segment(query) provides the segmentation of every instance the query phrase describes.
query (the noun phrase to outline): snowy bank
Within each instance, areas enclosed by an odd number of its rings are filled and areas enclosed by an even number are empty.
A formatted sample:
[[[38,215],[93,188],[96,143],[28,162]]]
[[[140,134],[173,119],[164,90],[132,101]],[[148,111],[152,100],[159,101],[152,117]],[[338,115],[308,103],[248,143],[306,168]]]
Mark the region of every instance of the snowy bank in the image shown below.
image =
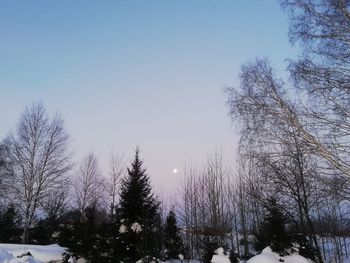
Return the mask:
[[[0,263],[42,263],[53,262],[58,261],[56,262],[61,262],[63,257],[63,253],[67,250],[66,249],[56,244],[44,246],[40,245],[15,244],[8,244],[0,243]],[[28,256],[24,256],[20,258],[16,257],[28,254],[28,251],[32,257]]]
[[[30,256],[24,256],[20,258],[17,258],[15,257],[11,254],[5,250],[4,249],[0,249],[0,262],[3,263],[42,263],[41,261],[37,260]]]
[[[230,263],[229,256],[224,254],[224,249],[221,247],[216,250],[213,252],[217,255],[213,255],[211,262],[214,263]]]
[[[297,254],[293,254],[286,256],[280,257],[277,253],[273,252],[269,246],[262,251],[262,253],[249,259],[247,262],[250,263],[281,263],[280,259],[284,259],[284,263],[312,263],[313,261],[309,259],[307,259]]]

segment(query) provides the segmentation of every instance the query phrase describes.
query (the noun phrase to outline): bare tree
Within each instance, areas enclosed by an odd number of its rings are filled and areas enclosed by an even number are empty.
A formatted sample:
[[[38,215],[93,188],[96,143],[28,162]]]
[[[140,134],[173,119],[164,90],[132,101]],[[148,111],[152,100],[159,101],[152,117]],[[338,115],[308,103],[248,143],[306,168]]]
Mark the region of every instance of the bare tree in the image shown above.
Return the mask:
[[[50,192],[62,186],[62,181],[67,179],[67,173],[72,169],[71,155],[68,151],[69,142],[69,138],[64,128],[63,120],[57,113],[50,119],[43,105],[39,104],[33,104],[30,108],[26,108],[19,121],[15,135],[11,134],[7,137],[6,142],[7,155],[9,159],[9,163],[6,170],[8,177],[8,186],[11,190],[14,198],[19,201],[20,207],[24,217],[22,242],[28,242],[28,230],[32,225],[37,209],[44,198],[48,196]]]
[[[282,4],[288,12],[290,19],[290,38],[293,43],[297,42],[302,44],[304,51],[299,60],[290,62],[289,68],[294,85],[301,91],[305,91],[308,96],[306,116],[309,129],[318,130],[318,141],[323,147],[319,147],[322,153],[334,168],[338,169],[345,174],[349,176],[350,130],[350,91],[349,87],[350,81],[350,2],[343,0],[318,0],[281,0]]]
[[[85,211],[88,207],[98,203],[101,199],[102,192],[101,194],[102,185],[101,176],[99,171],[97,159],[94,154],[90,153],[84,158],[80,166],[74,186],[76,195],[76,202],[79,209],[83,218],[85,218]]]
[[[0,195],[1,199],[4,199],[6,198],[7,194],[7,190],[6,183],[5,185],[7,175],[6,174],[6,169],[7,159],[6,155],[5,146],[3,143],[0,143]],[[2,203],[3,200],[1,200]]]
[[[259,142],[253,138],[264,138],[269,138],[271,147],[274,143],[280,143],[280,141],[275,142],[274,138],[283,139],[280,135],[292,129],[295,130],[303,143],[308,146],[308,150],[314,154],[327,161],[330,166],[349,176],[350,176],[350,167],[346,159],[342,158],[333,146],[338,145],[337,141],[330,142],[331,139],[330,135],[322,137],[319,130],[309,124],[316,121],[302,105],[298,105],[299,101],[292,102],[288,95],[283,81],[279,79],[275,78],[271,67],[266,60],[257,59],[255,62],[246,64],[242,68],[240,89],[228,89],[229,98],[228,103],[230,107],[232,119],[240,119],[244,131],[242,139],[249,144],[254,144],[260,147]]]
[[[103,187],[105,191],[105,196],[107,204],[110,209],[110,215],[113,216],[116,208],[120,192],[119,193],[121,180],[125,174],[126,170],[125,169],[123,158],[122,156],[115,155],[111,155],[110,157],[109,164],[110,168],[109,173],[107,178],[104,178],[103,185]]]
[[[208,156],[206,170],[202,175],[201,188],[204,194],[201,199],[199,204],[200,208],[202,205],[206,216],[205,220],[203,220],[202,224],[207,227],[210,233],[218,243],[219,246],[224,246],[226,241],[224,237],[231,229],[231,222],[228,221],[229,215],[227,210],[228,190],[227,191],[228,183],[227,170],[224,166],[223,162],[223,158],[221,150],[217,150],[212,154]]]
[[[195,235],[195,231],[199,225],[197,214],[198,214],[198,210],[197,206],[198,202],[198,186],[197,182],[198,172],[193,166],[189,166],[185,168],[183,181],[181,187],[180,194],[182,198],[179,205],[179,212],[183,226],[185,234],[185,245],[188,249],[189,257],[193,259],[196,254],[198,257],[198,248],[199,248],[197,236]]]
[[[59,189],[55,189],[48,194],[41,202],[41,206],[47,217],[50,221],[54,221],[58,219],[64,212],[64,211],[68,204],[69,200],[68,196],[68,192],[65,186],[68,183],[65,180],[65,184],[60,187],[63,187]]]
[[[208,157],[206,165],[202,171],[196,169],[192,167],[185,169],[185,177],[183,181],[181,192],[182,200],[179,206],[181,210],[179,214],[182,216],[182,221],[185,226],[186,239],[186,245],[189,249],[191,257],[200,256],[204,245],[208,241],[217,243],[218,246],[225,246],[227,243],[227,233],[230,233],[233,225],[231,219],[233,214],[229,210],[229,195],[228,172],[223,163],[222,151],[216,151]]]

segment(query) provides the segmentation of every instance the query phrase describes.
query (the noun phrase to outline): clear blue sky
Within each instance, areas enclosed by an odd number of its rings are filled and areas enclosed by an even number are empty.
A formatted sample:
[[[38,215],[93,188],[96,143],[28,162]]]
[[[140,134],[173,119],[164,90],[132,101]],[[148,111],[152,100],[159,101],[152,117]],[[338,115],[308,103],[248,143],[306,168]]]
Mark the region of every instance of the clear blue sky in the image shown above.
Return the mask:
[[[2,0],[0,6],[0,140],[14,128],[20,114],[26,106],[36,101],[42,101],[50,112],[57,111],[61,112],[65,120],[66,127],[72,139],[72,148],[75,152],[75,160],[80,160],[84,154],[93,151],[98,157],[102,168],[105,169],[110,151],[124,153],[130,158],[134,147],[139,144],[147,168],[154,184],[159,188],[174,189],[186,161],[201,164],[205,161],[205,156],[216,147],[222,147],[228,165],[235,156],[235,133],[230,121],[223,87],[238,85],[237,78],[241,64],[255,57],[268,57],[279,71],[283,71],[286,65],[283,60],[296,55],[295,48],[291,48],[288,42],[288,19],[275,0],[232,0],[208,1],[204,0],[76,1],[50,1],[46,0],[26,1]],[[181,171],[176,175],[172,174],[173,167]]]

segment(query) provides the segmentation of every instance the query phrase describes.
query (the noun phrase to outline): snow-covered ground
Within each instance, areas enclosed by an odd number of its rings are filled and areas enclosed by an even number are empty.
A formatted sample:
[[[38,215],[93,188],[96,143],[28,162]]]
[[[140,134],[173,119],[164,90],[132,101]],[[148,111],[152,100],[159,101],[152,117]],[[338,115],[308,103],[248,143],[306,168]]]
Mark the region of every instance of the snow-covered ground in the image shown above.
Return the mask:
[[[214,263],[230,263],[229,256],[230,255],[225,255],[224,253],[224,249],[220,247],[221,248],[219,248],[215,251],[215,255],[213,255],[211,262]]]
[[[14,257],[14,256],[5,250],[4,249],[0,249],[0,262],[3,263],[41,263],[41,261],[39,261],[30,256],[26,256],[19,258]]]
[[[0,263],[39,263],[58,262],[62,261],[63,255],[66,249],[56,244],[44,246],[38,245],[14,244],[5,244],[1,243],[0,246]],[[30,257],[28,253],[30,253]],[[22,256],[27,255],[29,256]]]
[[[273,252],[269,246],[262,251],[262,253],[249,259],[246,263],[282,263],[280,262],[289,263],[310,263],[314,262],[301,256],[297,254],[298,253],[282,257],[277,254],[278,253]],[[280,261],[281,258],[284,261]]]
[[[40,245],[5,244],[0,244],[0,263],[42,263],[61,262],[66,249],[56,244],[44,246]],[[282,262],[287,263],[312,263],[312,261],[301,256],[296,253],[294,254],[282,257],[273,251],[268,247],[262,251],[262,253],[249,259],[246,263],[278,263]],[[223,248],[218,248],[215,253],[211,261],[213,263],[230,263],[229,259],[229,255],[225,254]],[[166,261],[170,263],[181,263],[183,262],[200,263],[196,260],[183,260],[177,259]],[[344,260],[344,263],[350,263],[350,260]]]
[[[0,244],[0,263],[38,263],[61,262],[63,257],[62,256],[66,249],[56,244],[46,246],[36,245],[8,244]],[[247,263],[280,263],[281,257],[277,254],[271,251],[272,250],[268,247],[262,251],[262,253],[249,259]],[[218,248],[212,258],[211,263],[230,263],[229,255],[225,254],[223,248]],[[283,257],[284,263],[312,263],[312,261],[305,258],[297,254],[293,254],[288,256]],[[171,260],[167,262],[172,263],[179,263],[186,262],[197,263],[200,261],[192,260]]]

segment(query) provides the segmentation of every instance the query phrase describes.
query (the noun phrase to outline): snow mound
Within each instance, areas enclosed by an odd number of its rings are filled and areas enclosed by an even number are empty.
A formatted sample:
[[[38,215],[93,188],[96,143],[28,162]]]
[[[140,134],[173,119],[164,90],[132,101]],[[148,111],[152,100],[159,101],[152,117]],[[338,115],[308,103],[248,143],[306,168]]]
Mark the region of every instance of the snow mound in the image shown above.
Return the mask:
[[[246,263],[281,263],[280,259],[284,259],[284,263],[312,263],[313,261],[309,259],[307,259],[297,254],[293,254],[286,256],[282,257],[280,256],[276,253],[272,251],[270,247],[266,247],[262,252],[262,253],[249,259]]]
[[[52,261],[62,261],[62,256],[66,249],[56,244],[44,246],[38,245],[16,244],[8,244],[0,243],[0,262],[3,263],[44,263]],[[20,258],[16,258],[19,256],[28,254],[28,252],[33,256],[24,256]],[[10,255],[11,259],[8,259]]]
[[[143,230],[142,229],[141,225],[137,222],[136,222],[132,224],[131,229],[133,232],[139,233]]]
[[[230,263],[229,256],[224,254],[224,249],[221,247],[217,249],[213,252],[217,255],[213,255],[211,262],[214,263]]]
[[[119,233],[121,233],[122,234],[127,232],[127,227],[123,224],[121,225],[120,225],[119,229]]]
[[[13,256],[9,253],[6,251],[2,249],[0,249],[0,262],[9,262],[9,260],[13,259]]]
[[[37,260],[30,256],[26,256],[19,258],[15,257],[11,254],[5,250],[4,249],[0,249],[0,262],[3,263],[42,263],[41,261]]]

